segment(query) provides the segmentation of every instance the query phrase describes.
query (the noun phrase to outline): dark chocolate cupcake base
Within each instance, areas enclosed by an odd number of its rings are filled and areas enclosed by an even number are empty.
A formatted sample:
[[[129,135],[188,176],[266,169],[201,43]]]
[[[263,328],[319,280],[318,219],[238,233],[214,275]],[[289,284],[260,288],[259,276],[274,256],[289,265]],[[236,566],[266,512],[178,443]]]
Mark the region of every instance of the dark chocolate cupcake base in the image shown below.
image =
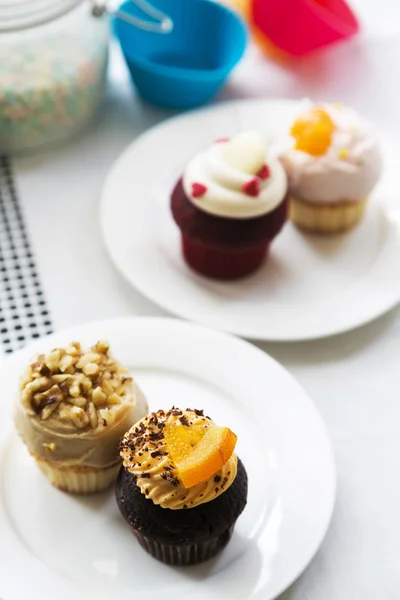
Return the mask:
[[[188,566],[197,564],[203,562],[212,558],[220,552],[227,544],[230,540],[234,529],[234,524],[231,528],[206,542],[189,544],[172,544],[162,543],[151,539],[135,530],[133,532],[142,547],[153,557],[166,564],[177,566]]]
[[[189,509],[173,510],[161,508],[145,497],[136,484],[136,477],[123,468],[119,472],[116,488],[116,498],[120,511],[143,548],[155,558],[167,564],[180,566],[197,564],[213,557],[226,546],[231,537],[235,523],[247,503],[247,473],[242,463],[238,460],[238,472],[234,482],[225,492],[212,501]]]

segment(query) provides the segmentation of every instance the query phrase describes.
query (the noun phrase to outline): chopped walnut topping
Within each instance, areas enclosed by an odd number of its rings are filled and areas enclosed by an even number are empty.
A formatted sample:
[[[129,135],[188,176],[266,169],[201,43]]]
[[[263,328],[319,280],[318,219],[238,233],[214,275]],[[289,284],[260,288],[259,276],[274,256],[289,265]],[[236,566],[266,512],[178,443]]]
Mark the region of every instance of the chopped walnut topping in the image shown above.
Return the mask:
[[[83,409],[75,406],[73,406],[70,411],[71,419],[75,426],[80,429],[86,428],[89,424],[89,418],[86,413]]]
[[[73,405],[82,408],[84,408],[86,404],[87,400],[85,397],[80,396],[78,397],[70,396],[66,398],[67,401]]]
[[[98,373],[99,369],[99,367],[96,363],[90,362],[83,367],[83,372],[88,376],[94,375]]]
[[[63,371],[63,373],[73,365],[73,357],[67,354],[65,354],[60,360],[58,366],[58,367],[62,373]]]
[[[132,380],[127,374],[125,369],[110,356],[108,342],[100,341],[86,352],[81,347],[79,343],[73,342],[64,348],[56,348],[46,355],[40,354],[31,365],[21,385],[22,400],[31,411],[43,420],[54,418],[71,423],[80,430],[111,425],[114,421],[118,408],[130,394]]]
[[[121,403],[121,399],[119,395],[115,392],[107,398],[108,405],[109,404],[119,404]]]
[[[90,424],[93,429],[96,429],[98,424],[98,418],[96,409],[93,403],[94,402],[89,402],[87,409],[87,413],[89,418]]]
[[[92,396],[92,400],[95,405],[95,406],[104,405],[105,405],[107,398],[107,396],[99,385],[93,391]]]

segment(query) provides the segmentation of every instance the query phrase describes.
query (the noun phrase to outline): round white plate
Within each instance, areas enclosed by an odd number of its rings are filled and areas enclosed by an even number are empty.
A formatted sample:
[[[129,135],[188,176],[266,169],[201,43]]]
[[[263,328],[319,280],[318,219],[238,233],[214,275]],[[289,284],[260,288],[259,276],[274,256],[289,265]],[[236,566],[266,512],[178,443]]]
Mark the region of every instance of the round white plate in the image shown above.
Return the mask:
[[[259,129],[271,140],[285,134],[299,106],[295,101],[264,101],[243,101],[220,105],[175,118],[151,130],[132,144],[117,161],[105,184],[101,208],[101,225],[106,245],[116,267],[132,285],[149,298],[171,312],[187,319],[248,338],[281,341],[291,341],[317,338],[339,333],[364,324],[392,308],[400,301],[400,218],[392,218],[386,206],[389,195],[397,190],[398,154],[391,152],[388,157],[385,175],[371,202],[363,223],[350,233],[329,237],[302,234],[289,223],[274,242],[269,259],[257,273],[239,282],[220,283],[198,276],[185,265],[180,252],[180,234],[170,214],[169,195],[189,159],[214,140],[247,129]]]
[[[149,600],[159,597],[169,600],[186,597],[210,600],[228,598],[275,598],[297,578],[315,554],[326,532],[333,509],[336,482],[333,454],[323,422],[310,399],[289,373],[265,353],[243,341],[187,323],[170,319],[138,318],[95,323],[68,330],[36,342],[7,361],[0,375],[2,398],[0,420],[0,590],[3,600],[21,600],[29,595],[30,600],[70,600],[138,598]],[[231,427],[238,435],[237,451],[247,469],[249,480],[248,504],[237,522],[231,543],[216,559],[195,567],[172,568],[155,561],[140,547],[119,513],[112,492],[84,497],[69,495],[52,487],[38,469],[22,443],[13,432],[10,416],[12,401],[15,396],[20,372],[37,351],[44,351],[76,339],[89,346],[99,339],[108,339],[114,353],[131,370],[148,397],[151,409],[175,406],[204,408],[216,422]]]

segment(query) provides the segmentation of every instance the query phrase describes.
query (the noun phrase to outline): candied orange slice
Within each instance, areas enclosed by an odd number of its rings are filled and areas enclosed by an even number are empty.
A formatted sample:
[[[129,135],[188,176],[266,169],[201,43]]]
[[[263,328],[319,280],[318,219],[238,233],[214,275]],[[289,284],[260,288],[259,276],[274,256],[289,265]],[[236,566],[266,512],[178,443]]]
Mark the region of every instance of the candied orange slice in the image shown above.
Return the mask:
[[[313,108],[307,113],[295,121],[290,132],[292,136],[296,141],[295,148],[314,156],[319,156],[325,154],[332,142],[332,136],[335,129],[335,124],[327,112],[319,108]]]
[[[166,427],[164,433],[168,453],[178,472],[179,477],[185,488],[190,488],[208,479],[223,467],[232,455],[238,438],[229,428],[221,427],[207,421],[187,427],[179,424],[173,424]]]
[[[169,454],[174,463],[179,463],[187,457],[197,446],[205,434],[208,428],[215,425],[209,421],[201,421],[189,426],[186,426],[182,424],[171,424],[167,425],[164,431],[164,436]]]

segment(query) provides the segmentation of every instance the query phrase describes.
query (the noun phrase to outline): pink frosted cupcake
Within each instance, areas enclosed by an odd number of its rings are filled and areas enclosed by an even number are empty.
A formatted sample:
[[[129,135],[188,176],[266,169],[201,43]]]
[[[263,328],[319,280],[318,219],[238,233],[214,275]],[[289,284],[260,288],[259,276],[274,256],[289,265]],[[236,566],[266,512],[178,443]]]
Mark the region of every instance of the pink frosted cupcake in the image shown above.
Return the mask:
[[[288,176],[290,195],[290,218],[298,227],[313,232],[324,234],[341,232],[352,228],[362,219],[371,193],[378,181],[382,171],[382,159],[379,144],[373,127],[358,115],[354,110],[334,104],[314,104],[307,102],[292,126],[287,146],[281,158]]]

